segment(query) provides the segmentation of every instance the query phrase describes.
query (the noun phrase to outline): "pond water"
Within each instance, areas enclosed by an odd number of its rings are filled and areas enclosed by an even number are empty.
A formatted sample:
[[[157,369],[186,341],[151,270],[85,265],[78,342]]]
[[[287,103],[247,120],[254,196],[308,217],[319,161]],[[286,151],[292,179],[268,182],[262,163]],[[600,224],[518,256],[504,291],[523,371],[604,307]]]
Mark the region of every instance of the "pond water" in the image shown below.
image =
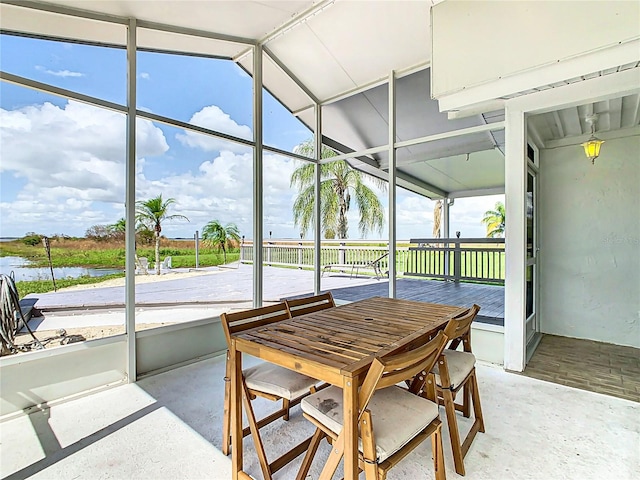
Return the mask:
[[[27,259],[20,257],[10,256],[0,257],[0,273],[8,275],[13,271],[15,276],[15,281],[46,280],[50,280],[52,275],[49,267],[29,267],[30,263]],[[53,271],[56,279],[65,278],[77,278],[83,276],[98,277],[115,273],[119,273],[124,270],[118,269],[104,269],[77,267],[54,267]]]

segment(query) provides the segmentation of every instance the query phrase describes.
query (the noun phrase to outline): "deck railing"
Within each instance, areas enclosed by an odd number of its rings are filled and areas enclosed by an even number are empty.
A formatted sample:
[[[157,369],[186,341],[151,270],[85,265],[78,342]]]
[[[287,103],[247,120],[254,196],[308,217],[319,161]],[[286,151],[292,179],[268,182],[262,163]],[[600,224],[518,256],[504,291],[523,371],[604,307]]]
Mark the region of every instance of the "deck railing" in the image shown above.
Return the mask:
[[[453,280],[477,281],[493,283],[504,283],[504,239],[482,239],[412,239],[408,242],[400,242],[396,250],[396,272],[404,275]],[[366,266],[377,260],[379,271],[388,273],[388,244],[381,242],[375,246],[370,244],[374,242],[355,242],[323,241],[321,247],[321,267],[339,271],[347,266]],[[311,241],[296,242],[292,241],[273,240],[263,242],[263,265],[309,268],[314,268],[314,247]],[[253,263],[253,245],[251,241],[242,244],[240,250],[240,260],[245,263]],[[365,273],[366,269],[360,268],[359,272]]]
[[[482,238],[468,239],[456,238],[454,239],[412,239],[405,271],[406,275],[448,279],[456,281],[477,281],[504,284],[505,274],[504,239],[496,238]]]

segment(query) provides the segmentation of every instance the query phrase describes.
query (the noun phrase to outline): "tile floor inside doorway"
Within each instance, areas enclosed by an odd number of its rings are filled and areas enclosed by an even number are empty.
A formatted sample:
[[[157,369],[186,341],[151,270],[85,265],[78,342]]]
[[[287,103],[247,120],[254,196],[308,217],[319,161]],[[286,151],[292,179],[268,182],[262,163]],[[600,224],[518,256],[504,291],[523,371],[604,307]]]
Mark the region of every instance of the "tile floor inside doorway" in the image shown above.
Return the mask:
[[[578,339],[545,334],[523,373],[527,376],[572,387],[609,395],[633,401],[640,402],[640,349],[587,340]]]

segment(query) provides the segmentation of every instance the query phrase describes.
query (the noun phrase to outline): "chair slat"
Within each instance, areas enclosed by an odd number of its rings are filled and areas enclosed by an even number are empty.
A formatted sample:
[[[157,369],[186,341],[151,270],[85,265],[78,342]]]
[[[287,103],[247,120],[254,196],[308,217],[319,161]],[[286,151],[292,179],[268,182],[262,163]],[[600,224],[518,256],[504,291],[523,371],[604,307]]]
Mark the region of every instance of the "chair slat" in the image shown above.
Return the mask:
[[[297,299],[285,300],[288,309],[291,317],[295,317],[323,310],[329,308],[335,307],[335,302],[330,291],[322,294]]]
[[[289,312],[285,303],[282,302],[277,304],[242,311],[238,312],[226,313],[221,314],[221,318],[223,326],[228,342],[230,342],[230,335],[250,329],[270,324],[276,322],[288,319],[290,318]]]

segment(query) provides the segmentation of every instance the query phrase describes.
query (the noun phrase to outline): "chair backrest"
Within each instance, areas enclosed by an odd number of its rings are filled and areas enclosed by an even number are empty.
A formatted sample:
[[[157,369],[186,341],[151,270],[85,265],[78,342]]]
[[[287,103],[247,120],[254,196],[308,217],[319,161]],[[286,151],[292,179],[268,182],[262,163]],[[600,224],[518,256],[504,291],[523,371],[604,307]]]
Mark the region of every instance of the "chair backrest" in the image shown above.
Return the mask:
[[[171,269],[172,267],[172,257],[167,255],[161,265],[161,269]]]
[[[389,253],[390,252],[387,252],[382,255],[366,264],[368,266],[372,266],[379,263],[380,262],[387,257],[388,257]]]
[[[291,317],[295,317],[322,310],[329,308],[335,307],[335,302],[330,291],[319,295],[317,295],[298,299],[284,300],[290,313]]]
[[[232,313],[222,313],[220,317],[227,341],[228,346],[230,343],[230,335],[249,329],[265,325],[291,318],[285,302],[281,302],[270,306],[261,307]]]
[[[425,379],[446,346],[447,338],[444,332],[440,331],[432,340],[402,353],[375,358],[363,382],[359,395],[360,416],[365,409],[375,390],[389,387],[401,382],[412,379],[421,374]]]
[[[452,341],[448,349],[456,350],[462,340],[465,351],[471,352],[470,333],[471,325],[481,307],[475,304],[464,312],[452,318],[447,324],[444,331],[446,336]]]

